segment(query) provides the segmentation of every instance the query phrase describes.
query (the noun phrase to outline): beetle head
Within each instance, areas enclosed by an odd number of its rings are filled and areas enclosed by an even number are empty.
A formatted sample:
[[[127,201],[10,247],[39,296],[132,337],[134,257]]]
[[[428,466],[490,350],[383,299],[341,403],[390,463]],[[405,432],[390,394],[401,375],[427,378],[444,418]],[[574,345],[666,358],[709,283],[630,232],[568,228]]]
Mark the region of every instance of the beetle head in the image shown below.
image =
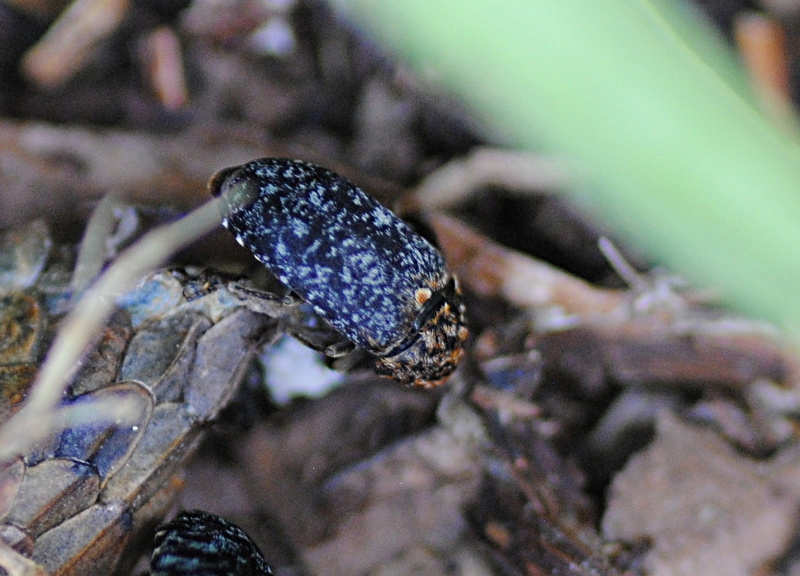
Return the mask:
[[[433,293],[420,309],[411,332],[401,344],[378,358],[375,369],[378,374],[386,376],[405,384],[428,388],[437,386],[449,377],[456,368],[464,352],[464,344],[468,336],[468,331],[465,325],[464,308],[460,291],[453,277],[443,289]]]

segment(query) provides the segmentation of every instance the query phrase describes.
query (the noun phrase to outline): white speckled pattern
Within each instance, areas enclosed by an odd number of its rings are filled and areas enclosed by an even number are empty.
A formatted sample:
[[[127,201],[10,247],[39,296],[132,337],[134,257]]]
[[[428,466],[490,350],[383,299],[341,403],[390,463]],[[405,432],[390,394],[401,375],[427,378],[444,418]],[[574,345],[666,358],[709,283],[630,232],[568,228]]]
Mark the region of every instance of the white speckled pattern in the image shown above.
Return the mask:
[[[247,248],[284,283],[310,303],[332,326],[357,345],[377,354],[388,351],[408,336],[420,307],[415,298],[415,290],[425,286],[434,292],[443,288],[448,278],[444,259],[433,246],[392,213],[349,181],[328,170],[305,162],[280,159],[263,159],[251,162],[230,173],[221,185],[222,189],[245,182],[260,187],[256,200],[245,206],[233,206],[225,224],[241,244]]]

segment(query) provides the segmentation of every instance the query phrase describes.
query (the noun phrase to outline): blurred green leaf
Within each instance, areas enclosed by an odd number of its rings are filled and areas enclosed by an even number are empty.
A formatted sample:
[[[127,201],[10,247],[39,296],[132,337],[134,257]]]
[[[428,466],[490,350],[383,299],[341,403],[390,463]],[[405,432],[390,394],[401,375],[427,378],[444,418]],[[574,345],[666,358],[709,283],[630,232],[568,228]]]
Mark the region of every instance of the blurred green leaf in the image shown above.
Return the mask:
[[[735,57],[714,32],[684,4],[675,1],[617,0],[502,1],[474,0],[339,0],[371,33],[410,62],[456,92],[510,144],[528,149],[556,152],[573,159],[586,184],[576,191],[575,199],[657,259],[700,284],[717,289],[726,302],[795,330],[800,329],[800,300],[794,296],[800,281],[800,151],[789,127],[779,130],[758,110]]]

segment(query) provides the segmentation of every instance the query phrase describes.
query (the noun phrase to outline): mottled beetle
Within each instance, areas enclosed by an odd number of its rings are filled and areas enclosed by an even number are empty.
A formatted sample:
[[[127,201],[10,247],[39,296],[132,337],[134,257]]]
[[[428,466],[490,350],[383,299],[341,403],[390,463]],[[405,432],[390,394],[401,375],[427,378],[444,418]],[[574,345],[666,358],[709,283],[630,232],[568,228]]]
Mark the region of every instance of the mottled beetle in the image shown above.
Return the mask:
[[[430,387],[442,382],[453,372],[461,357],[468,332],[464,324],[464,308],[456,279],[449,273],[441,253],[404,222],[348,180],[327,169],[302,161],[282,159],[258,159],[243,165],[220,170],[208,185],[214,197],[228,190],[232,192],[223,225],[282,282],[311,305],[316,312],[351,343],[375,357],[375,372],[406,384]]]

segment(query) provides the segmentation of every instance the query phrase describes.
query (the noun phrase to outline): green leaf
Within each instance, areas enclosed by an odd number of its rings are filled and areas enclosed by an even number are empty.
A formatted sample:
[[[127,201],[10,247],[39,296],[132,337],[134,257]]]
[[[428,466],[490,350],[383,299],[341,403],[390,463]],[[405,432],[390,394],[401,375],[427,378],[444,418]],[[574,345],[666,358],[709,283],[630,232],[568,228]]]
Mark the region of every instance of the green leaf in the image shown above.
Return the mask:
[[[667,1],[623,0],[496,1],[480,0],[339,0],[371,33],[425,73],[429,73],[458,94],[510,144],[530,150],[556,152],[574,160],[585,183],[575,191],[575,199],[657,259],[700,284],[717,289],[726,302],[796,331],[800,326],[800,299],[794,296],[800,281],[800,152],[791,126],[779,130],[755,105],[746,80],[729,48],[685,4]]]

